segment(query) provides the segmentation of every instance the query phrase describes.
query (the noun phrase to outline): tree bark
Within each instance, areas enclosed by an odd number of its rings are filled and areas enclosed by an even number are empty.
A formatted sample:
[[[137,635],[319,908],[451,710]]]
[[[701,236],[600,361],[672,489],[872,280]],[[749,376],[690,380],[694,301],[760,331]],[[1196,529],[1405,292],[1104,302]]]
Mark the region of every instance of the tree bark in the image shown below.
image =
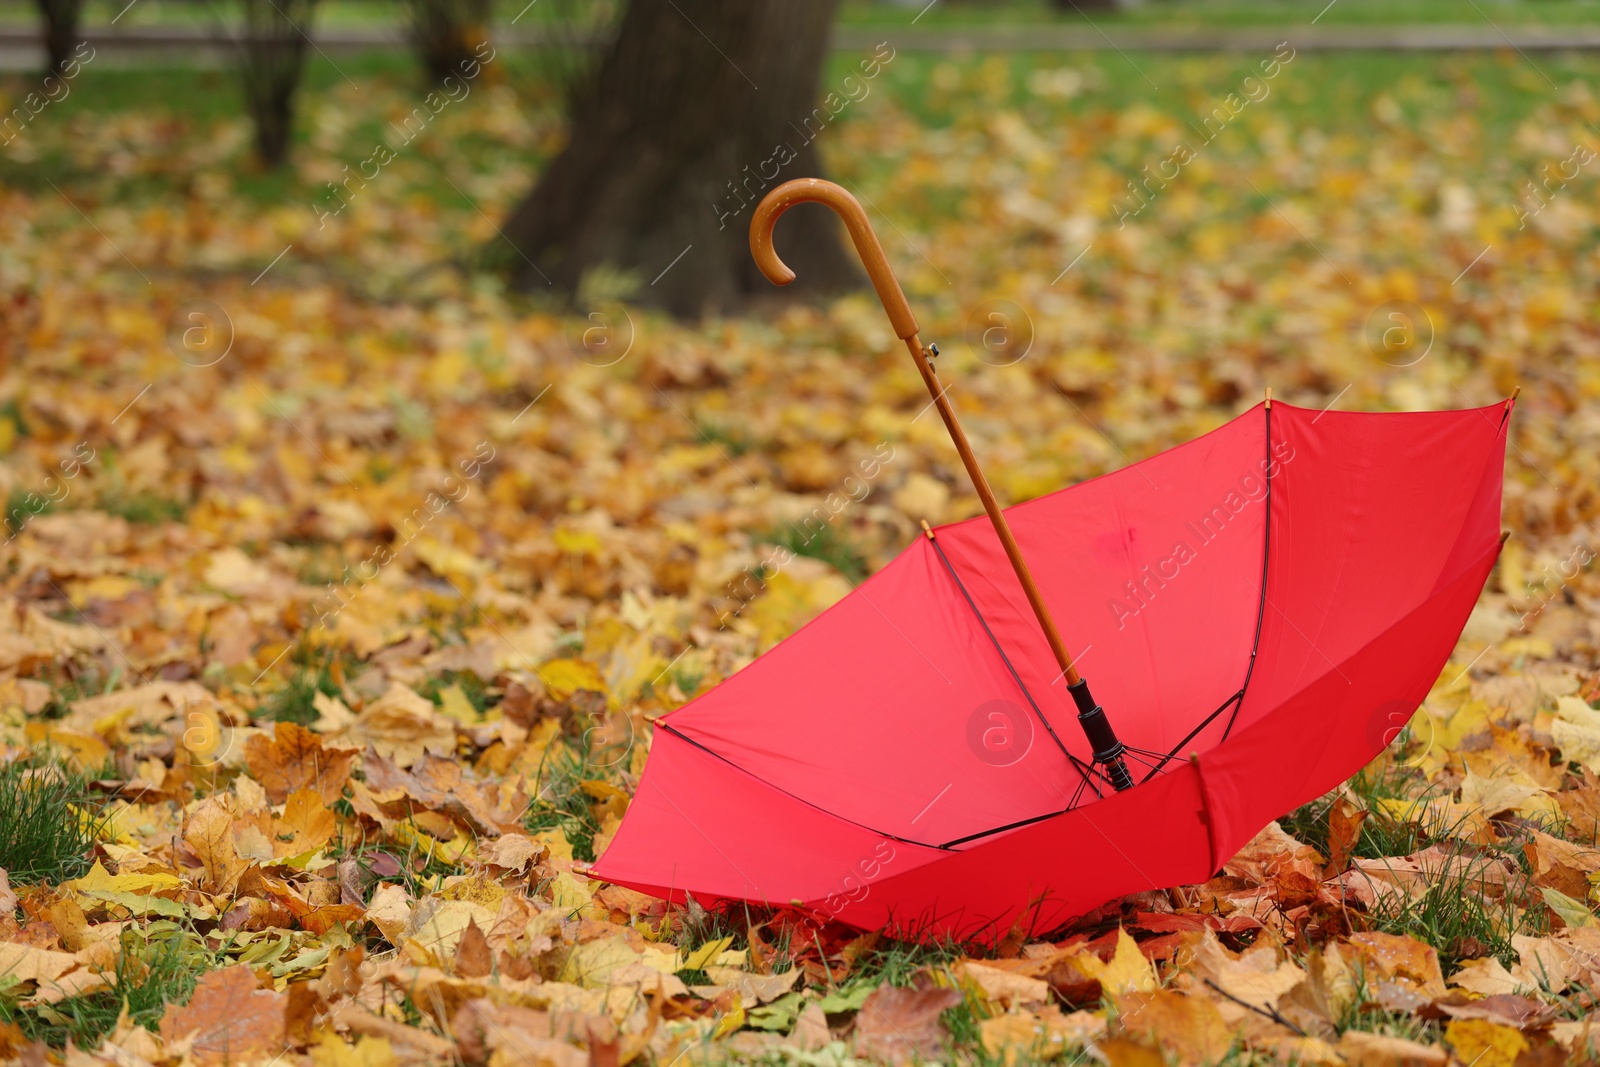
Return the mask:
[[[460,77],[466,64],[474,63],[477,47],[487,39],[491,10],[490,0],[408,0],[411,36],[431,85],[438,85],[448,76]]]
[[[752,295],[776,292],[754,267],[746,244],[750,217],[763,192],[790,178],[820,174],[814,139],[835,119],[818,94],[836,0],[631,0],[613,44],[592,81],[575,96],[569,142],[507,222],[504,233],[521,255],[512,262],[513,282],[518,288],[576,294],[589,271],[602,266],[629,272],[637,281],[631,298],[687,317],[736,308]],[[813,294],[855,285],[860,275],[845,250],[837,220],[820,205],[802,205],[780,226],[782,254],[801,279],[790,288]]]
[[[79,27],[82,5],[82,0],[37,0],[43,23],[43,37],[48,59],[47,75],[61,75],[82,39]]]

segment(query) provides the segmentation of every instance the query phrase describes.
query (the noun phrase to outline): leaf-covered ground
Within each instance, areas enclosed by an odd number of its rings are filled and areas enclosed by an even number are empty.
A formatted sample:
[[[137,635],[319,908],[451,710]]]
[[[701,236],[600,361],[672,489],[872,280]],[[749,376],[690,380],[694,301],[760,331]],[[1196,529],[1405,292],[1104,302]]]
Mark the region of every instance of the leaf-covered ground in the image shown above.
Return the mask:
[[[1522,386],[1506,474],[1507,550],[1446,671],[1391,751],[1354,781],[1269,828],[1210,882],[1112,901],[1068,928],[985,951],[905,945],[783,913],[685,911],[581,876],[615,832],[649,752],[652,719],[729,676],[894,555],[917,527],[978,511],[917,380],[870,296],[680,326],[617,303],[650,279],[596,278],[578,316],[505,292],[483,267],[508,254],[492,228],[562,135],[547,100],[507,61],[438,112],[371,180],[330,192],[423,97],[404,75],[319,70],[292,175],[261,178],[215,74],[85,72],[76,96],[45,108],[0,153],[0,490],[6,501],[1,624],[0,1039],[9,1055],[119,1064],[672,1064],[781,1059],[819,1067],[925,1058],[966,1062],[1540,1064],[1587,1056],[1600,947],[1600,723],[1593,551],[1599,457],[1595,59],[1277,55],[945,61],[899,54],[822,135],[831,168],[869,202],[997,490],[1016,501],[1120,466],[1218,426],[1264,393],[1319,407],[1406,409],[1488,404]],[[758,569],[780,542],[799,555],[778,573]]]

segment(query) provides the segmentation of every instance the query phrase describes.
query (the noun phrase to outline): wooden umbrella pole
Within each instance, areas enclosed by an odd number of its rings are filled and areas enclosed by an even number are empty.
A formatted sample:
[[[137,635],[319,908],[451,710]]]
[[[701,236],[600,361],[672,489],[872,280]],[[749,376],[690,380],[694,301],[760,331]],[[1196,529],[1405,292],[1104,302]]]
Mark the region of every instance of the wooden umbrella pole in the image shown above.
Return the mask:
[[[1001,543],[1078,708],[1080,724],[1093,748],[1095,761],[1105,766],[1108,779],[1119,792],[1133,784],[1122,757],[1124,748],[1076,668],[1034,578],[934,370],[929,351],[919,342],[919,327],[863,208],[846,189],[822,179],[808,178],[789,181],[766,194],[752,217],[750,232],[751,253],[764,276],[775,285],[786,285],[796,277],[777,255],[772,239],[777,219],[794,204],[813,201],[828,206],[842,218],[895,331],[906,344]]]

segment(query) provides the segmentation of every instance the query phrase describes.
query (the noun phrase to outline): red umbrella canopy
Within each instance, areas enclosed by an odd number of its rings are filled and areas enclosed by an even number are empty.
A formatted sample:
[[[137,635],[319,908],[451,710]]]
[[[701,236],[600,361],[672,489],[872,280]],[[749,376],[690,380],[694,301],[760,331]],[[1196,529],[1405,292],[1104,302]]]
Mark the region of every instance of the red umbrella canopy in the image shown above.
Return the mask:
[[[905,936],[1000,937],[1018,925],[1042,932],[1122,894],[1204,880],[1271,820],[1330,789],[1380,753],[1437,679],[1497,556],[1508,401],[1478,410],[1413,413],[1324,413],[1275,402],[1257,406],[1203,437],[1118,471],[1004,511],[1050,609],[1074,642],[1070,652],[1126,744],[1136,787],[1115,794],[1095,770],[1059,668],[989,522],[982,517],[934,529],[817,619],[715,689],[657,721],[648,765],[619,833],[593,870],[596,877],[668,898],[799,906],[813,914]]]

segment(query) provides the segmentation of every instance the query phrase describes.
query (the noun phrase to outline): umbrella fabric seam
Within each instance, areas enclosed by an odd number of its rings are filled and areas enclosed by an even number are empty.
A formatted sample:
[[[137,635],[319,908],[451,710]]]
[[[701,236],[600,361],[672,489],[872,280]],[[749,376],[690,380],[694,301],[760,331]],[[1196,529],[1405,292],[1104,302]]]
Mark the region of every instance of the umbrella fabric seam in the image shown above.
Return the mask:
[[[987,622],[976,605],[935,536],[930,536],[929,540],[977,620],[1032,709],[1060,751],[1067,757],[1084,781],[1092,786],[1099,797],[1103,795],[1084,770],[1079,761],[1066,747],[1028,689]]]
[[[948,851],[948,846],[923,842],[889,833],[841,815],[793,793],[762,778],[662,720],[657,720],[654,725],[713,757],[764,785],[828,816],[893,841],[924,848]]]

